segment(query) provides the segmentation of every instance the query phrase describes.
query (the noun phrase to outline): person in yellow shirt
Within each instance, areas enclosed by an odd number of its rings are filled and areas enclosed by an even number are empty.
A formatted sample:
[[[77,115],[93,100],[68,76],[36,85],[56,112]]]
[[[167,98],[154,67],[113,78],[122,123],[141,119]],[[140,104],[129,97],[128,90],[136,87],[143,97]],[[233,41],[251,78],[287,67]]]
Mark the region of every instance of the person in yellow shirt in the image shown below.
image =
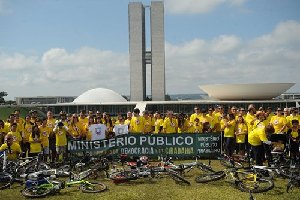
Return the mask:
[[[88,117],[86,117],[86,111],[85,110],[81,110],[79,114],[78,122],[79,120],[80,124],[81,122],[83,127],[87,125],[85,124],[88,124]]]
[[[3,120],[0,120],[0,145],[4,144],[4,139],[7,134],[8,133],[10,128],[6,125],[5,124]]]
[[[213,111],[213,108],[209,108],[208,110],[208,114],[206,114],[206,117],[209,119],[210,123],[210,130],[211,128],[210,132],[214,132],[212,133],[220,131],[220,121],[218,117],[218,116],[215,115]]]
[[[171,133],[177,133],[178,126],[178,122],[176,118],[174,116],[173,111],[167,111],[167,115],[165,119],[164,118],[163,128],[163,132],[166,133],[170,134]]]
[[[194,107],[194,112],[190,117],[190,122],[193,123],[194,123],[195,119],[196,118],[200,118],[201,115],[200,108],[197,106]]]
[[[32,126],[34,125],[31,121],[31,117],[32,116],[28,115],[25,117],[25,121],[23,125],[22,134],[23,141],[22,144],[22,152],[23,150],[22,156],[23,158],[27,156],[28,154],[29,156],[30,145],[29,138],[32,132]]]
[[[56,160],[56,149],[55,142],[56,144],[55,138],[55,134],[53,132],[53,128],[54,130],[55,126],[58,122],[58,120],[57,120],[53,117],[53,113],[50,111],[48,111],[47,114],[47,128],[49,129],[48,132],[50,133],[49,137],[49,141],[50,159],[53,164]]]
[[[145,121],[143,117],[138,114],[140,114],[140,110],[137,108],[135,108],[133,112],[133,116],[134,115],[132,119],[131,118],[130,127],[130,132],[133,133],[144,133],[145,125]]]
[[[20,132],[17,132],[17,123],[12,123],[11,125],[10,132],[7,133],[7,135],[12,135],[13,137],[14,142],[17,142],[21,147],[22,143],[22,137]]]
[[[247,136],[247,126],[245,122],[242,114],[240,113],[238,116],[236,125],[235,130],[235,134],[237,147],[238,153],[239,155],[244,156],[245,154],[245,144],[246,140],[245,139]]]
[[[186,133],[188,130],[189,120],[186,120],[186,117],[184,113],[180,113],[178,116],[178,133]]]
[[[49,152],[50,152],[49,149],[49,137],[51,133],[51,131],[47,126],[47,118],[43,118],[42,121],[42,125],[40,126],[39,127],[41,142],[42,147],[43,157],[44,162],[48,162]]]
[[[265,125],[263,122],[265,120],[265,116],[263,112],[258,112],[256,115],[259,120],[259,121],[252,131],[248,133],[248,142],[251,146],[251,147],[254,157],[256,165],[263,165],[263,162],[265,159],[264,143],[270,144],[272,143],[268,140],[267,135],[270,134],[274,133],[275,129],[274,128],[271,124],[266,126]]]
[[[79,122],[78,117],[76,113],[75,112],[72,116],[70,123],[68,126],[69,131],[70,135],[72,138],[73,139],[78,140],[82,138],[84,134],[83,135],[83,130],[82,123]],[[91,116],[88,118],[93,118],[93,116]]]
[[[207,116],[206,113],[207,115],[207,110],[205,109],[201,109],[200,113],[201,113],[199,117],[198,117],[201,124],[202,122],[202,127],[204,128],[205,126],[205,132],[209,132],[211,131],[212,123],[211,119],[213,118]]]
[[[292,126],[292,120],[296,120],[300,121],[300,115],[298,113],[298,108],[295,108],[291,109],[291,115],[290,115],[286,117],[287,123],[287,128],[289,128],[289,130]]]
[[[284,132],[287,126],[287,122],[285,117],[282,114],[282,110],[281,108],[277,108],[277,114],[271,118],[270,123],[271,124],[272,124],[275,130],[275,134],[285,133]]]
[[[0,152],[5,151],[6,151],[7,159],[9,160],[16,161],[21,153],[22,152],[21,148],[19,144],[13,141],[13,136],[11,135],[7,135],[5,139],[5,143],[0,146]]]
[[[227,121],[225,121],[224,126],[224,133],[225,147],[225,151],[228,156],[232,156],[234,151],[235,145],[235,125],[236,127],[235,115],[233,113],[229,113],[227,116]]]
[[[289,129],[287,133],[289,137],[290,144],[290,148],[291,160],[293,164],[300,164],[299,142],[300,134],[300,130],[299,121],[294,119],[293,121],[292,119],[292,125],[290,129]]]
[[[249,107],[248,112],[245,117],[245,121],[247,125],[248,129],[248,133],[249,133],[253,130],[255,125],[254,126],[256,119],[257,121],[256,115],[255,117],[256,111],[257,110],[253,107]]]
[[[107,128],[107,133],[106,137],[109,138],[110,138],[110,134],[111,136],[113,132],[114,123],[109,113],[105,112],[103,112],[102,117],[102,124],[104,124]]]
[[[20,115],[20,110],[16,109],[15,111],[14,109],[14,113],[15,117],[19,119],[20,124],[23,124],[25,122],[25,118],[24,120]]]
[[[32,128],[32,132],[29,138],[30,146],[30,151],[29,156],[32,157],[38,156],[42,151],[41,140],[41,136],[40,131],[37,125],[34,125]]]
[[[201,123],[200,122],[199,118],[195,118],[195,120],[192,127],[191,132],[192,133],[202,133],[203,131],[203,124]]]
[[[161,133],[163,129],[163,120],[161,116],[160,112],[156,111],[154,115],[155,120],[154,127],[155,127],[154,130],[155,128],[154,133],[156,134]]]
[[[223,106],[220,105],[219,104],[213,113],[216,119],[216,121],[218,121],[220,123],[222,119],[224,114],[224,110]],[[215,131],[221,131],[221,124],[220,124],[217,130]]]
[[[267,117],[267,119],[266,120],[270,123],[272,117],[275,115],[271,107],[268,107],[266,111]]]
[[[130,129],[129,125],[130,127],[130,123],[132,118],[132,112],[128,111],[130,112],[127,112],[127,117],[124,123],[128,125],[128,129],[129,127]]]
[[[154,125],[152,119],[149,115],[149,113],[146,109],[144,112],[143,110],[143,117],[145,122],[144,129],[144,134],[149,134],[153,133],[154,129]]]
[[[56,162],[60,161],[59,160],[59,156],[62,155],[62,160],[63,160],[67,157],[66,150],[67,143],[68,127],[63,124],[65,123],[61,122],[58,122],[57,126],[53,129],[53,131],[56,137],[56,154],[57,152],[56,158]]]

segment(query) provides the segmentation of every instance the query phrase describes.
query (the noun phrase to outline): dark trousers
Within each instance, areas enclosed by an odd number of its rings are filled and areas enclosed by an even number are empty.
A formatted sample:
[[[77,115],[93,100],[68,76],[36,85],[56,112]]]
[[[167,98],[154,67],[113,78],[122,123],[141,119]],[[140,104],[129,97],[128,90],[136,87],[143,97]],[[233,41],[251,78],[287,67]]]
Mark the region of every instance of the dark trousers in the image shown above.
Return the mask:
[[[226,137],[224,138],[225,140],[225,149],[226,153],[228,156],[232,156],[235,148],[235,138],[233,137]]]
[[[263,145],[258,145],[260,146],[252,146],[252,150],[256,164],[257,165],[263,165],[264,157],[264,149]]]
[[[27,155],[27,152],[29,157],[30,146],[30,143],[28,142],[22,142],[22,156],[24,159]]]

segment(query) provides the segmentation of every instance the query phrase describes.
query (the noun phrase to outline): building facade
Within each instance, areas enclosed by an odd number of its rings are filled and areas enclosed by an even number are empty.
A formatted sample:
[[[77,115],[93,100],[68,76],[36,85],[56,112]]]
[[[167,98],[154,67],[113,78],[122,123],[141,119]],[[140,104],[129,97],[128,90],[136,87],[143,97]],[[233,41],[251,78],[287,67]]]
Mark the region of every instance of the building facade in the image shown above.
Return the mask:
[[[146,34],[145,11],[145,6],[140,2],[130,2],[128,8],[129,30],[129,52],[130,74],[130,101],[142,101],[146,100],[146,66],[147,64],[151,65],[151,92],[152,100],[161,101],[165,100],[165,57],[164,34],[164,6],[162,1],[151,2],[150,11],[150,26],[151,50],[146,52]]]

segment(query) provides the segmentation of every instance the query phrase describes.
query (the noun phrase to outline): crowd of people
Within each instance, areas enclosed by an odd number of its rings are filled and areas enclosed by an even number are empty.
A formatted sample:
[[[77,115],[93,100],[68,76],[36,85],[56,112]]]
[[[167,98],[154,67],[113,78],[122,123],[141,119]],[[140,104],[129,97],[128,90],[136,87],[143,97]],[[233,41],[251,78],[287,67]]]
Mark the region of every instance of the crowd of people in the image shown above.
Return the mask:
[[[300,128],[299,124],[300,118],[299,112],[297,108],[278,108],[274,111],[270,107],[266,109],[262,108],[256,109],[254,105],[249,105],[247,109],[233,106],[226,113],[222,105],[206,109],[195,106],[193,114],[183,114],[185,113],[174,114],[173,111],[168,111],[164,115],[159,112],[144,111],[140,114],[140,110],[136,108],[132,111],[127,112],[125,117],[120,114],[116,116],[112,117],[106,112],[93,111],[91,110],[87,112],[83,110],[79,113],[69,114],[62,111],[57,118],[54,118],[52,112],[48,111],[46,117],[40,118],[35,110],[30,111],[24,120],[20,115],[19,109],[10,114],[7,120],[0,120],[0,151],[8,150],[8,159],[16,159],[20,153],[21,157],[42,155],[45,162],[56,162],[66,156],[67,139],[80,140],[96,140],[108,138],[127,133],[136,134],[172,134],[176,133],[180,134],[191,133],[197,134],[206,133],[222,133],[225,151],[230,157],[235,153],[243,156],[246,154],[253,156],[257,165],[262,165],[268,154],[264,145],[273,145],[275,151],[284,150],[288,143],[291,159],[295,162],[299,162],[299,142]],[[272,135],[283,135],[287,139],[272,140]]]

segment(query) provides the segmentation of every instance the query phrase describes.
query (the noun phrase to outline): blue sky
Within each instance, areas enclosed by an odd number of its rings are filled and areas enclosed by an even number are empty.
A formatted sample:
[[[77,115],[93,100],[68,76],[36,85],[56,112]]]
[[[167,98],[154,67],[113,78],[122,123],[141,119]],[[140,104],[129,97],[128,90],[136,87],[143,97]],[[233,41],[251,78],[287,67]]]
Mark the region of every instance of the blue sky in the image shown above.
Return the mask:
[[[123,95],[129,95],[128,24],[128,0],[0,0],[0,47],[1,91],[6,91],[10,95],[5,99],[12,99],[18,96],[28,96],[79,95],[89,89],[100,87],[111,89]],[[300,1],[295,0],[165,0],[166,81],[166,90],[168,94],[187,93],[202,93],[197,86],[202,84],[225,83],[283,82],[293,82],[297,84],[288,91],[293,92],[300,92],[299,74],[300,70]],[[146,5],[150,5],[151,0],[142,1]],[[150,81],[150,73],[148,68],[148,77]],[[147,90],[151,91],[148,83]]]

